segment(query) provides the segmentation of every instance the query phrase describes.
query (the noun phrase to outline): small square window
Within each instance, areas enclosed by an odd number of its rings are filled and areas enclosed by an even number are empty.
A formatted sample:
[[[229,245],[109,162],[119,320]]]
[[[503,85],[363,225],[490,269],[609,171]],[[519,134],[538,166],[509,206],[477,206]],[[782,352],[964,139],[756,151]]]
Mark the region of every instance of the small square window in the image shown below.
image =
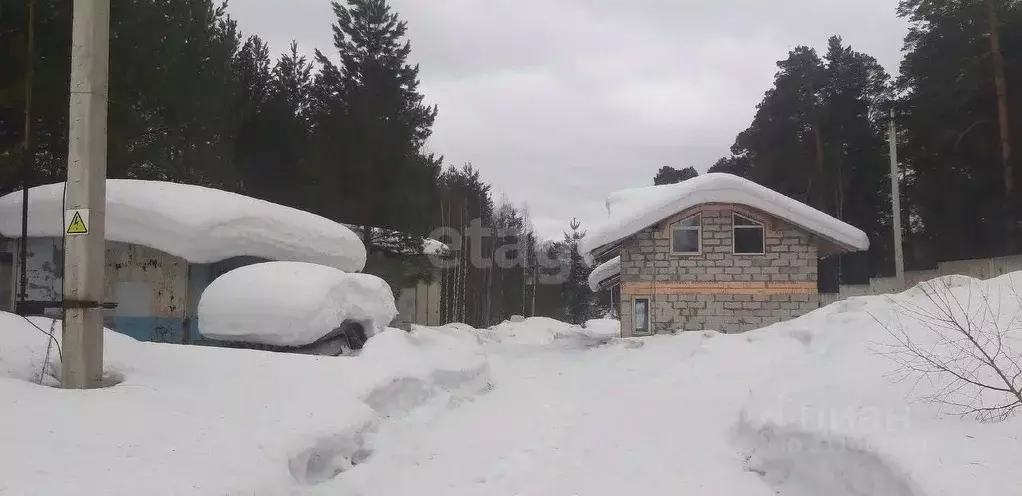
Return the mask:
[[[765,230],[763,224],[743,216],[737,214],[733,214],[733,254],[763,254],[765,242]]]
[[[691,217],[684,219],[673,226],[671,230],[671,252],[674,254],[697,254],[701,252],[701,216],[698,214]]]

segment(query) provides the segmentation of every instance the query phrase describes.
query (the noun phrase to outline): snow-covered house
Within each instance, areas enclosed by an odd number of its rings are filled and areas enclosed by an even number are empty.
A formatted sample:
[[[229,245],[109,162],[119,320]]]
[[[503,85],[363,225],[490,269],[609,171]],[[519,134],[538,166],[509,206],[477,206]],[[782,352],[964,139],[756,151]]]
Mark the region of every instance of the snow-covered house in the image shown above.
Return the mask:
[[[613,193],[607,201],[608,222],[590,230],[578,249],[590,264],[599,264],[589,277],[592,291],[615,290],[623,336],[643,335],[680,330],[714,329],[726,332],[740,332],[796,317],[818,307],[817,259],[869,248],[869,240],[861,230],[797,201],[748,180],[728,174],[712,173],[676,184],[632,189]]]
[[[237,267],[265,261],[293,261],[314,263],[350,272],[363,270],[367,254],[359,238],[346,226],[310,213],[237,194],[199,186],[153,181],[114,179],[106,181],[105,237],[106,241],[105,301],[117,303],[117,308],[107,311],[106,326],[141,340],[182,343],[199,342],[196,314],[201,293],[218,276]],[[60,301],[62,292],[64,213],[64,182],[30,188],[27,252],[28,301]],[[7,238],[21,238],[22,195],[20,191],[0,198],[0,234]],[[12,309],[19,290],[17,256],[8,256],[0,274],[6,278],[3,309]],[[19,240],[7,239],[7,253],[17,253]],[[100,213],[93,209],[90,222],[99,222]]]

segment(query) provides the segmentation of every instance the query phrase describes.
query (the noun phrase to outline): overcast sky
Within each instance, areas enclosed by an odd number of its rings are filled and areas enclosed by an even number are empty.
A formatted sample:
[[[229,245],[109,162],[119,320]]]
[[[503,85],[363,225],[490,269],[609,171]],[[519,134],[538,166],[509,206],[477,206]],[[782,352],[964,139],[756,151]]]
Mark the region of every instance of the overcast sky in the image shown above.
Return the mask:
[[[421,64],[422,92],[440,108],[430,147],[452,164],[473,163],[498,196],[505,192],[514,204],[528,204],[537,230],[542,236],[559,238],[572,216],[588,225],[605,218],[604,197],[613,190],[650,184],[659,166],[707,168],[727,153],[734,137],[750,123],[755,107],[772,82],[776,63],[798,44],[824,49],[829,35],[838,34],[855,49],[874,55],[891,73],[896,73],[907,23],[896,16],[897,0],[391,0],[391,5],[408,22],[413,62]],[[229,10],[246,34],[259,34],[279,53],[295,38],[304,53],[319,48],[330,54],[333,16],[328,0],[231,0]]]

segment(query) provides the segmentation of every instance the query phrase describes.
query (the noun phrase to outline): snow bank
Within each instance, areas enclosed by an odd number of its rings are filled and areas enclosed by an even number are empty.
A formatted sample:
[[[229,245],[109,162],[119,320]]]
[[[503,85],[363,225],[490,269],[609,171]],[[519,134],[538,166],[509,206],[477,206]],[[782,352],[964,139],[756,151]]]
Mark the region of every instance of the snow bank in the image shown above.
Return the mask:
[[[615,319],[594,319],[586,322],[583,331],[586,335],[594,339],[601,339],[608,340],[613,338],[620,337],[621,333],[620,326],[620,321]]]
[[[139,342],[106,330],[106,373],[124,376],[124,381],[112,388],[90,391],[66,391],[30,383],[40,371],[48,337],[19,317],[0,312],[0,396],[5,399],[0,418],[0,494],[196,494],[288,494],[304,485],[322,482],[372,457],[372,449],[364,443],[383,417],[432,401],[473,395],[485,389],[489,372],[484,353],[466,330],[457,328],[417,329],[410,333],[391,329],[367,341],[365,357],[326,357]],[[56,374],[59,364],[55,352],[50,370]],[[38,319],[39,326],[48,330],[51,320]],[[420,388],[394,387],[418,381]]]
[[[593,292],[597,292],[601,290],[601,283],[609,278],[616,276],[620,274],[620,256],[617,256],[598,266],[592,270],[588,277],[588,283],[590,288]]]
[[[739,441],[748,451],[750,469],[761,473],[782,494],[884,495],[901,496],[976,494],[1014,494],[1022,484],[1016,461],[1022,458],[1022,416],[1017,415],[1004,422],[985,424],[970,416],[960,417],[956,409],[931,401],[933,396],[989,408],[1005,396],[954,387],[948,376],[920,376],[899,364],[907,356],[899,352],[898,339],[907,339],[935,357],[947,357],[970,346],[959,338],[950,344],[941,338],[954,336],[950,328],[927,324],[927,315],[936,315],[937,305],[926,295],[950,295],[956,318],[970,317],[977,328],[989,328],[996,323],[1005,328],[1018,316],[1022,272],[987,281],[958,276],[931,281],[898,295],[862,297],[839,302],[789,322],[782,323],[742,336],[757,347],[788,340],[800,343],[803,351],[778,361],[774,370],[763,370],[764,382],[753,390],[738,416]],[[1022,353],[1022,332],[1016,322],[1001,344]],[[993,380],[991,372],[975,368],[969,373],[977,380]]]
[[[365,266],[366,252],[359,238],[345,226],[314,214],[253,198],[205,187],[165,182],[119,179],[107,179],[106,184],[106,239],[147,246],[178,256],[194,263],[212,263],[238,256],[250,256],[264,259],[313,262],[351,272],[359,271]],[[63,182],[31,188],[29,192],[29,237],[61,237],[63,232],[62,219]],[[0,198],[0,233],[8,237],[21,237],[21,191]]]
[[[301,262],[269,262],[241,267],[219,277],[203,292],[198,309],[199,329],[202,334],[211,339],[296,347],[311,344],[338,330],[344,322],[353,321],[362,325],[367,336],[371,336],[386,327],[398,313],[389,284],[378,277],[367,274],[349,274],[331,267]]]
[[[491,342],[533,346],[545,346],[553,344],[555,341],[574,338],[580,335],[581,331],[580,327],[545,317],[530,317],[518,322],[506,321],[479,332],[482,338]]]
[[[623,239],[670,216],[697,205],[707,203],[729,203],[745,205],[778,217],[840,244],[860,250],[868,249],[869,241],[864,232],[811,207],[753,182],[730,174],[710,173],[677,184],[630,189],[614,193],[607,201],[609,217],[606,223],[589,230],[587,236],[579,243],[579,250],[591,263],[593,251],[603,246]]]
[[[361,397],[373,408],[388,415],[408,410],[425,402],[440,388],[467,396],[483,390],[488,384],[489,364],[479,342],[468,331],[450,327],[434,328],[415,326],[412,333],[391,328],[369,340],[356,359],[366,373]]]
[[[618,321],[599,319],[588,321],[584,327],[563,322],[545,317],[531,317],[520,320],[512,319],[486,329],[476,331],[483,340],[489,343],[518,345],[531,347],[572,346],[586,347],[604,343],[615,337],[620,336],[620,325]]]

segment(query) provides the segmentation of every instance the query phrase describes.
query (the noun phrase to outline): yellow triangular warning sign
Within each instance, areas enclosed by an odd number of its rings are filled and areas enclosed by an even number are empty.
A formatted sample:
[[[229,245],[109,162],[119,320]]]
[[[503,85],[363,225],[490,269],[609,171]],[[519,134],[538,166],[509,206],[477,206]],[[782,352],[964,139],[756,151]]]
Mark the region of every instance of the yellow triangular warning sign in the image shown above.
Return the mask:
[[[76,211],[71,221],[68,226],[66,233],[70,235],[79,234],[88,234],[88,229],[79,212]]]

